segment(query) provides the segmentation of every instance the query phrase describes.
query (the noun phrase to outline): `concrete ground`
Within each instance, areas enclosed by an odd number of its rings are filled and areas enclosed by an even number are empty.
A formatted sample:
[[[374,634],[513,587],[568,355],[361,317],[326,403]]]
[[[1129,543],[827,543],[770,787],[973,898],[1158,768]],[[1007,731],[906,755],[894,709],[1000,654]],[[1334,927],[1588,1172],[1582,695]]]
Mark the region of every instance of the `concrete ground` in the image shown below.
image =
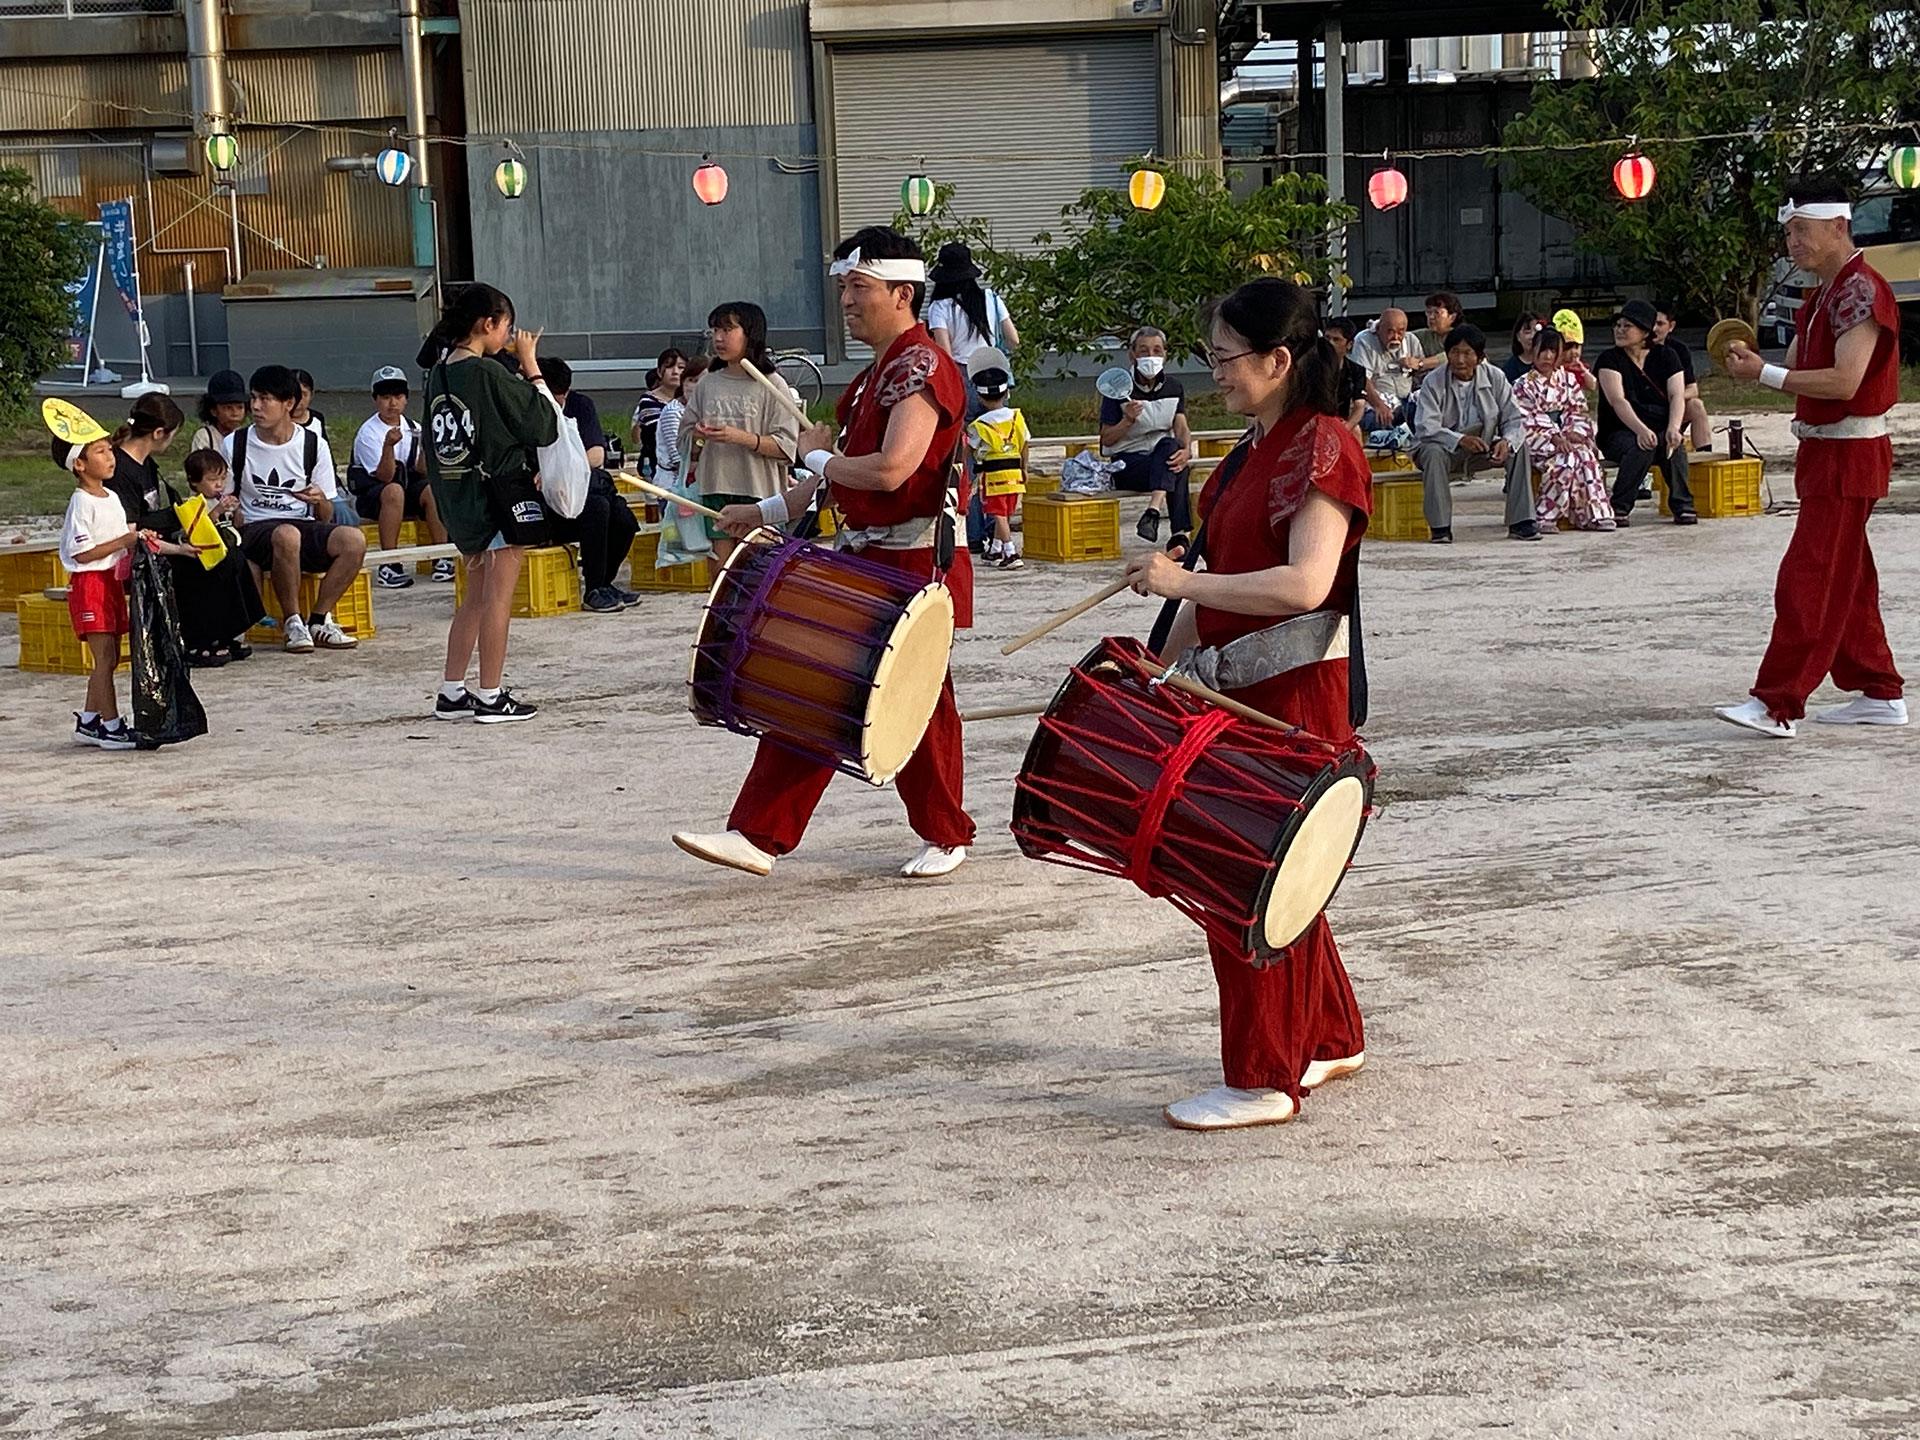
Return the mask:
[[[765,882],[703,868],[667,843],[672,828],[718,824],[749,759],[748,741],[691,725],[681,683],[698,597],[657,596],[625,615],[516,623],[509,678],[548,707],[534,724],[483,730],[425,719],[453,597],[439,586],[378,597],[379,636],[356,653],[258,657],[200,678],[214,733],[152,756],[78,751],[65,734],[81,682],[6,671],[0,687],[0,886],[0,1435],[122,1437],[1182,1436],[1814,1436],[1920,1434],[1920,909],[1914,898],[1920,731],[1811,728],[1787,745],[1725,727],[1708,708],[1743,696],[1768,631],[1772,572],[1792,524],[1781,515],[1510,544],[1488,483],[1464,487],[1456,546],[1371,545],[1365,583],[1382,807],[1330,912],[1368,1018],[1369,1068],[1314,1095],[1294,1125],[1211,1137],[1166,1129],[1158,1107],[1218,1081],[1216,1007],[1197,929],[1121,883],[1022,860],[1005,828],[1030,721],[981,722],[967,733],[976,856],[945,882],[893,879],[913,844],[894,797],[837,781],[805,846]],[[955,650],[963,704],[1037,699],[1099,634],[1144,631],[1150,605],[1124,598],[1006,661],[998,643],[1108,578],[1109,566],[1039,567],[980,577],[982,623]],[[1920,490],[1907,476],[1873,528],[1896,651],[1920,665]]]

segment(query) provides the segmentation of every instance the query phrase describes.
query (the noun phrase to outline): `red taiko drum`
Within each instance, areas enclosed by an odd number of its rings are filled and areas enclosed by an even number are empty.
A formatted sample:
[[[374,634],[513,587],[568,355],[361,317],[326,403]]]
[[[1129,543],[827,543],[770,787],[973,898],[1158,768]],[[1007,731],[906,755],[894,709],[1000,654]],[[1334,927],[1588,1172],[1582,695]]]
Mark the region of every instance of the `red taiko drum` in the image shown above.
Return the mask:
[[[1329,903],[1355,851],[1369,813],[1375,766],[1358,742],[1333,743],[1299,729],[1279,730],[1243,719],[1173,687],[1153,682],[1159,671],[1138,640],[1108,638],[1074,667],[1040,722],[1018,778],[1012,828],[1022,852],[1033,858],[1127,878],[1149,895],[1167,898],[1215,938],[1249,959],[1269,957],[1298,938]]]

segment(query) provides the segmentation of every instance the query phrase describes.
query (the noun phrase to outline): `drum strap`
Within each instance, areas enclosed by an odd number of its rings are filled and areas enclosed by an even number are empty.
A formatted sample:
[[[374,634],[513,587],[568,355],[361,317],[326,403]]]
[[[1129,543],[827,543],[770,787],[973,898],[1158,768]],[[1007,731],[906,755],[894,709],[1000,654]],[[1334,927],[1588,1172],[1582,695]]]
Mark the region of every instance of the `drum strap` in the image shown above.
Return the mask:
[[[1349,678],[1349,723],[1357,728],[1365,723],[1369,712],[1369,689],[1365,663],[1360,600],[1359,572],[1356,554],[1352,577],[1352,600],[1347,617],[1347,654]],[[1216,469],[1212,482],[1216,492],[1209,511],[1216,514],[1228,487],[1238,476],[1252,447],[1251,431],[1237,443]],[[1181,602],[1170,598],[1164,605],[1148,639],[1148,649],[1157,656],[1165,651]],[[1204,519],[1182,562],[1185,569],[1192,571],[1204,555],[1209,522]]]
[[[1310,664],[1350,657],[1350,617],[1331,611],[1312,611],[1237,638],[1221,646],[1194,646],[1182,653],[1176,668],[1209,688],[1225,692],[1241,690]]]

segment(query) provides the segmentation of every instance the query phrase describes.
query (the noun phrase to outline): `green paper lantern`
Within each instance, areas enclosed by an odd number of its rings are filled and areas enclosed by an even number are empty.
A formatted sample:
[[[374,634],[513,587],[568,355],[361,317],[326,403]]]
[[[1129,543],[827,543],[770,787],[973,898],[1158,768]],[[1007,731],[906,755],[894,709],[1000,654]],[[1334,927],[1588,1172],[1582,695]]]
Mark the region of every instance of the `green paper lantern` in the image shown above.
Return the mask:
[[[215,171],[224,174],[232,170],[237,161],[238,148],[236,138],[230,134],[222,132],[209,135],[205,142],[205,152],[208,160]]]
[[[930,178],[923,174],[914,174],[904,181],[900,191],[902,208],[914,216],[923,216],[931,212],[936,202],[936,186]]]
[[[1902,146],[1893,151],[1887,167],[1887,174],[1896,185],[1904,189],[1912,189],[1920,185],[1920,146]]]
[[[515,158],[502,161],[496,168],[493,177],[495,187],[502,196],[510,200],[518,199],[524,194],[528,181],[528,172],[524,164]]]

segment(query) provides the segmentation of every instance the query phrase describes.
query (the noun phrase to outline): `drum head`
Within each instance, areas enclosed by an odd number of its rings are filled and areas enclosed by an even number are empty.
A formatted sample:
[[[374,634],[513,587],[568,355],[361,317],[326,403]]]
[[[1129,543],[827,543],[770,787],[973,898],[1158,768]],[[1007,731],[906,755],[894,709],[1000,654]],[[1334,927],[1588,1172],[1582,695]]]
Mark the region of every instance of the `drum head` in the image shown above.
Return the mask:
[[[1369,798],[1367,784],[1361,775],[1341,772],[1311,795],[1283,853],[1266,900],[1262,937],[1265,947],[1276,951],[1294,942],[1323,911],[1339,885],[1360,838]]]
[[[914,753],[937,706],[948,670],[954,627],[953,597],[943,584],[929,585],[910,600],[895,625],[873,679],[863,734],[861,763],[871,783],[882,786],[893,779]]]
[[[1134,380],[1131,370],[1123,367],[1113,367],[1102,372],[1095,381],[1097,391],[1106,398],[1123,401],[1132,397]]]

